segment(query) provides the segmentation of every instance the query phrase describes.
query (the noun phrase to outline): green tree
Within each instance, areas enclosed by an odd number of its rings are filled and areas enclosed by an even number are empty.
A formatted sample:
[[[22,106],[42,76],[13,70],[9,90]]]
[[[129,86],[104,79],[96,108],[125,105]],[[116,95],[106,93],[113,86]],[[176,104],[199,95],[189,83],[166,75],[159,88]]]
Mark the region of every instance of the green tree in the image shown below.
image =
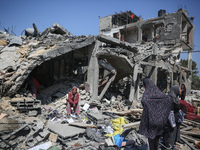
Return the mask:
[[[192,85],[191,85],[193,90],[200,90],[200,77],[197,75],[198,73],[197,63],[194,61],[192,61]],[[188,67],[188,60],[182,59],[181,60],[181,66],[186,67]]]

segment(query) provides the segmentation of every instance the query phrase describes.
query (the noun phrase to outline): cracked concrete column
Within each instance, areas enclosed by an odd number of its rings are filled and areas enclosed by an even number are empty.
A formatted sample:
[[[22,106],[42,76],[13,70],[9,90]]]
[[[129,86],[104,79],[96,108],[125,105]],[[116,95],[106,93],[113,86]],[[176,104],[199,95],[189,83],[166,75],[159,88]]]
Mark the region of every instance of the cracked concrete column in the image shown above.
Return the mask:
[[[142,40],[142,31],[141,27],[138,27],[138,42],[141,42]]]
[[[154,69],[154,77],[152,79],[154,82],[156,86],[157,84],[157,77],[158,71],[157,62],[155,62],[155,66],[156,65]]]
[[[138,74],[137,82],[136,93],[136,99],[138,102],[140,95],[140,91],[139,93],[140,90],[139,85],[140,87],[141,78],[141,74]]]
[[[136,92],[135,88],[137,87],[136,83],[137,84],[136,80],[137,82],[138,70],[138,65],[137,63],[134,67],[133,76],[132,85],[131,83],[130,92],[129,99],[132,103],[133,102],[136,100],[135,97],[135,90]]]
[[[191,70],[192,70],[192,50],[188,50],[188,69]]]
[[[98,85],[99,73],[98,58],[96,54],[100,44],[100,41],[96,40],[95,44],[92,45],[90,51],[89,57],[88,60],[89,60],[88,65],[87,82],[89,83],[90,87],[90,92],[92,96],[91,99],[96,100],[98,96]]]
[[[191,72],[189,73],[188,71],[189,76],[188,74],[187,85],[186,84],[187,87],[186,94],[190,94],[191,92],[191,88],[192,78],[192,50],[188,50],[188,68]]]

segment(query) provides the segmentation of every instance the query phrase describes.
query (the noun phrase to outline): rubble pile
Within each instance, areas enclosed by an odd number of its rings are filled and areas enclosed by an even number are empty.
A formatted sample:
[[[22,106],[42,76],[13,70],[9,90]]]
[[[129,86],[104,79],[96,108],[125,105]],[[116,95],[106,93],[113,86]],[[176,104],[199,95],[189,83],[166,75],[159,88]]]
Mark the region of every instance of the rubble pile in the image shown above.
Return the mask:
[[[18,149],[23,150],[27,149],[32,150],[40,149],[73,150],[83,149],[87,150],[106,149],[147,149],[148,145],[147,139],[138,133],[142,111],[141,99],[145,90],[142,85],[142,79],[149,77],[163,92],[167,93],[172,85],[177,84],[187,83],[187,92],[190,93],[191,81],[191,68],[185,68],[180,66],[180,54],[184,49],[191,53],[193,46],[193,36],[194,27],[188,18],[185,11],[181,9],[174,13],[170,14],[164,14],[156,18],[146,20],[142,20],[131,12],[122,13],[100,18],[99,36],[88,35],[74,36],[67,30],[57,23],[46,29],[41,33],[33,22],[33,28],[28,28],[24,30],[25,35],[19,37],[9,34],[8,32],[0,31],[0,129],[0,149]],[[194,149],[199,148],[199,120],[191,120],[185,119],[181,126],[181,141],[176,145],[177,149]],[[68,116],[67,112],[67,103],[68,95],[74,86],[78,87],[80,112],[78,116],[74,112]],[[194,107],[196,115],[199,115],[199,91],[194,91],[193,95],[188,94],[186,100]],[[124,20],[121,16],[125,16],[129,18]]]
[[[3,99],[4,102],[1,103],[1,116],[0,122],[4,124],[4,126],[1,125],[1,141],[0,143],[2,148],[28,149],[37,145],[41,146],[47,144],[49,148],[53,146],[59,149],[106,149],[106,147],[116,147],[115,140],[110,137],[109,134],[113,134],[121,132],[128,141],[137,141],[137,143],[132,144],[133,148],[141,149],[145,148],[146,139],[137,133],[142,109],[128,109],[128,106],[120,95],[116,98],[113,96],[110,100],[104,99],[98,103],[96,103],[90,99],[90,93],[86,92],[82,85],[80,83],[78,92],[80,93],[80,116],[78,118],[72,114],[71,118],[67,118],[66,111],[66,101],[68,94],[56,99],[48,104],[40,104],[41,111],[32,118],[31,112],[28,113],[24,112],[19,113],[21,104],[15,105],[10,102],[16,102],[19,98],[7,99]],[[182,149],[185,147],[188,149],[194,149],[198,148],[199,134],[200,131],[198,122],[185,119],[181,126],[181,142],[175,147]],[[112,122],[117,122],[120,120],[125,123],[119,126],[123,127],[120,131],[118,126],[116,129]],[[29,101],[33,101],[37,102],[39,100],[32,99]],[[68,91],[71,91],[72,87],[69,87]],[[26,97],[27,103],[30,98]],[[121,103],[121,107],[117,104]],[[20,97],[24,100],[25,97]],[[12,107],[8,109],[7,106]]]
[[[14,98],[10,100],[4,100],[10,107],[13,106],[13,110],[11,114],[11,109],[7,109],[5,108],[1,110],[1,114],[7,114],[0,120],[2,124],[7,124],[6,126],[1,126],[1,141],[0,143],[2,148],[28,149],[37,145],[41,143],[49,143],[50,140],[51,144],[61,149],[65,148],[68,149],[74,148],[79,149],[99,149],[99,146],[103,147],[105,143],[105,139],[108,139],[103,135],[113,133],[114,129],[112,127],[110,120],[119,118],[122,115],[116,115],[112,112],[108,112],[102,109],[103,107],[109,109],[111,105],[106,105],[104,101],[97,104],[91,101],[90,100],[90,94],[83,89],[80,88],[79,92],[80,94],[80,100],[79,105],[81,106],[81,110],[79,119],[72,115],[70,119],[66,117],[66,103],[67,93],[65,96],[56,99],[52,102],[48,104],[43,105],[36,102],[39,100],[31,99],[30,97],[26,97]],[[35,102],[42,110],[35,114],[26,107],[33,107],[29,102]],[[113,104],[116,102],[121,101],[122,105],[125,105],[123,101],[119,95],[117,98],[112,97]],[[22,104],[24,102],[25,106],[27,102],[30,104],[22,109],[29,111],[28,113],[22,111],[17,116],[16,113],[21,110]],[[112,147],[114,144],[112,140],[112,142]],[[120,110],[119,108],[114,110]],[[68,91],[72,89],[70,88]],[[109,99],[108,101],[111,103]],[[18,105],[17,100],[19,103]],[[34,107],[36,109],[38,108]]]

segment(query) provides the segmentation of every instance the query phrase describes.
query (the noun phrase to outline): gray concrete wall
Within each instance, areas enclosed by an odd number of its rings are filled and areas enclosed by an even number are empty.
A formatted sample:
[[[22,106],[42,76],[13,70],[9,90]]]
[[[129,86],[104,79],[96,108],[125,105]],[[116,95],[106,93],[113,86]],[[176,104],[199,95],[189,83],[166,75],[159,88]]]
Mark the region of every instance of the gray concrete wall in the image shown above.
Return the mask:
[[[138,33],[137,29],[132,29],[134,30],[130,30],[126,32],[125,33],[125,41],[130,43],[134,43],[137,42],[138,38]]]
[[[99,21],[99,32],[101,35],[101,30],[104,30],[112,27],[112,16],[108,16],[106,17],[100,18]]]

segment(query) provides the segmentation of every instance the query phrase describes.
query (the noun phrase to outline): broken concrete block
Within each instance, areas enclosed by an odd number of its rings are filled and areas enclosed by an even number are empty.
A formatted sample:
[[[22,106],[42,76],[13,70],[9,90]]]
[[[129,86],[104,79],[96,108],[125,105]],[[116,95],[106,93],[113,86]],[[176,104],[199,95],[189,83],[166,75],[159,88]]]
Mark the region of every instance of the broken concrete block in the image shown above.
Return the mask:
[[[91,112],[87,113],[88,119],[92,121],[94,123],[98,125],[106,123],[104,121],[105,119],[109,119],[110,117],[107,116],[102,114],[103,113],[98,112],[100,113],[96,113]]]
[[[97,142],[104,142],[105,138],[102,134],[100,130],[95,128],[88,128],[87,127],[86,132],[87,137],[91,139],[91,140],[95,140]]]
[[[113,95],[110,101],[113,103],[116,101],[116,97],[114,96]]]
[[[57,134],[58,134],[58,139],[62,141],[63,142],[67,140],[68,140],[73,137],[78,136],[81,134],[85,133],[85,129],[77,127],[71,126],[70,126],[66,124],[55,123],[51,121],[48,121],[47,126],[49,130]],[[63,131],[67,131],[68,132],[63,132]]]
[[[32,131],[37,132],[39,130],[41,130],[36,126],[35,126],[31,128],[34,130]]]
[[[83,100],[87,99],[86,98],[86,95],[80,95],[80,99]]]
[[[39,132],[39,134],[42,138],[46,138],[50,133],[49,130],[45,129],[43,131]]]
[[[28,112],[28,116],[31,117],[33,117],[37,116],[38,112],[37,110],[29,110]]]
[[[69,34],[69,31],[68,31],[60,25],[58,23],[54,23],[53,26],[53,28],[52,33],[61,34]]]
[[[36,35],[35,32],[34,28],[29,28],[25,29],[25,35],[28,36],[35,36]]]
[[[16,51],[18,48],[14,46],[13,47],[9,47],[7,46],[2,50],[1,51],[1,55],[0,62],[1,66],[0,64],[0,70],[2,70],[10,66],[15,66],[16,64],[15,59],[18,59],[20,56],[20,54]],[[8,58],[9,55],[9,60]]]
[[[30,36],[34,37],[38,35],[40,35],[40,33],[36,25],[33,23],[33,28],[29,28],[25,29],[25,34],[26,36]]]
[[[42,137],[38,135],[38,136],[35,137],[38,142],[42,141],[44,139]]]
[[[11,35],[7,37],[8,42],[9,40],[9,45],[7,46],[18,45],[22,45],[22,39],[21,38],[16,36]]]
[[[116,100],[119,101],[123,100],[122,99],[122,96],[120,95],[118,95]]]
[[[26,141],[26,145],[30,146],[28,147],[33,147],[37,142],[36,138],[30,137],[32,138],[30,138]]]
[[[115,145],[115,143],[113,137],[109,137],[111,138],[107,138],[106,137],[105,142],[107,146],[111,146]]]
[[[87,92],[84,90],[83,90],[79,93],[83,95]]]

